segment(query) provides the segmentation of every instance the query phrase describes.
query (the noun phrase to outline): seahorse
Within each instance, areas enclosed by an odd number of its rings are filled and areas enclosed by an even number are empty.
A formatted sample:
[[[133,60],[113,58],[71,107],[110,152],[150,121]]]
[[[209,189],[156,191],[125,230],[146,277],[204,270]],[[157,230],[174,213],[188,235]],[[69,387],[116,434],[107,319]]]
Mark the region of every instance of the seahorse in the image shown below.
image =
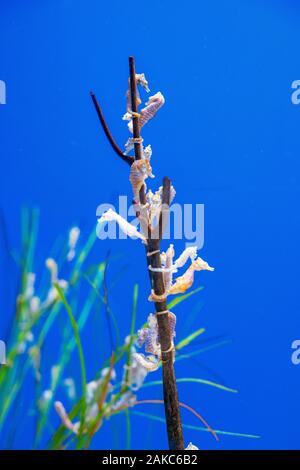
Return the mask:
[[[149,268],[150,270],[156,272],[162,272],[164,281],[165,290],[168,294],[173,282],[173,273],[177,272],[178,268],[181,268],[187,262],[189,258],[194,261],[197,256],[197,247],[195,246],[186,248],[175,262],[173,264],[174,253],[175,255],[174,249],[171,243],[166,253],[162,252],[161,255],[161,268],[152,268],[150,265]]]
[[[146,197],[148,205],[148,216],[149,222],[153,228],[153,225],[154,227],[156,221],[158,224],[159,216],[161,211],[162,203],[162,186],[154,193],[150,190],[147,191]],[[173,186],[171,186],[170,191],[170,204],[171,204],[175,196],[176,192]]]
[[[182,252],[182,253],[177,259],[174,264],[174,272],[176,272],[178,268],[182,268],[189,258],[193,261],[196,259],[197,255],[197,246],[192,246],[187,248]]]
[[[145,352],[152,354],[160,358],[161,356],[161,348],[159,338],[157,318],[155,314],[150,314],[147,321],[148,325],[144,328],[138,331],[138,339],[137,343],[140,348],[144,343]],[[171,312],[165,312],[168,316],[169,327],[171,339],[173,345],[173,339],[176,335],[175,326],[176,328],[176,316]]]
[[[123,116],[123,120],[130,120],[132,115],[131,104],[131,94],[130,77],[128,80],[128,89],[126,93],[126,107],[127,113]],[[137,85],[141,85],[146,91],[147,92],[149,92],[148,82],[145,77],[145,76],[144,72],[140,74],[136,74],[136,81]],[[138,88],[137,89],[137,103],[138,107],[141,103],[141,101],[140,96]]]
[[[173,312],[169,312],[168,315],[169,326],[171,335],[171,338],[174,338],[176,335],[176,323],[177,319],[175,314]]]
[[[165,101],[164,97],[161,92],[157,92],[155,95],[151,96],[146,104],[145,108],[142,109],[140,113],[139,120],[139,126],[140,128],[144,126],[148,121],[154,117],[159,109],[164,105]],[[132,120],[130,120],[129,124],[128,122],[128,127],[131,133],[133,132],[133,127]]]
[[[148,177],[153,178],[155,177],[152,173],[152,168],[148,159],[135,160],[131,166],[129,179],[132,186],[134,197],[135,202],[139,202],[139,192]]]
[[[172,266],[173,266],[174,249],[173,244],[170,244],[170,245],[166,252],[165,256],[165,260],[164,267],[165,271],[163,273],[164,284],[166,292],[168,292],[172,284],[173,274]]]
[[[175,283],[168,289],[168,294],[174,294],[183,293],[193,285],[194,279],[194,272],[197,271],[206,270],[213,271],[215,268],[210,267],[207,262],[198,257],[190,266],[182,276],[176,278]]]
[[[158,218],[161,208],[161,203],[162,205],[161,199],[161,195],[159,191],[157,191],[154,193],[149,189],[146,195],[147,206],[148,218],[150,225],[153,226],[155,220],[158,220]]]
[[[133,353],[132,356],[142,368],[143,368],[148,372],[156,371],[159,367],[160,363],[159,362],[155,356],[148,356],[148,357],[143,354],[139,353]]]

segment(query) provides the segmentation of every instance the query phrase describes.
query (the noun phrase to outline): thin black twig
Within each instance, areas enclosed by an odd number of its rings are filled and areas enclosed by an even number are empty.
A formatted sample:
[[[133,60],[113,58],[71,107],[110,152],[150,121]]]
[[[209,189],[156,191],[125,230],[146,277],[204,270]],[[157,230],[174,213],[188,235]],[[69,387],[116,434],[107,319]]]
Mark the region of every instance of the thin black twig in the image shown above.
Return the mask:
[[[137,141],[140,140],[140,131],[138,113],[137,88],[135,66],[134,57],[129,57],[130,86],[131,100],[132,121],[133,125],[133,137],[136,141],[134,144],[135,160],[141,160],[143,155],[142,152],[142,144]],[[143,185],[141,189],[139,194],[140,198],[140,202],[143,206],[146,204],[145,185]]]
[[[134,158],[125,154],[123,152],[115,141],[106,122],[99,103],[94,93],[90,91],[90,95],[94,104],[98,117],[105,134],[113,149],[121,159],[127,163],[127,164],[132,165]]]
[[[164,176],[163,180],[162,193],[162,206],[159,219],[159,239],[161,240],[163,235],[164,229],[167,223],[168,219],[169,209],[170,199],[171,183],[169,178]]]

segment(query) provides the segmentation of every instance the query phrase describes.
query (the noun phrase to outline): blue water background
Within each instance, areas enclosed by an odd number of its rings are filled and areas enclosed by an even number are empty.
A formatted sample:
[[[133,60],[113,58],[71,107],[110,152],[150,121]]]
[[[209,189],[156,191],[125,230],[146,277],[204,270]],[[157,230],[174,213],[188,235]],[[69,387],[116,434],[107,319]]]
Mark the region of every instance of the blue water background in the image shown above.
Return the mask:
[[[204,353],[195,360],[178,362],[176,369],[179,377],[194,376],[218,381],[238,389],[240,394],[234,395],[197,384],[179,384],[180,399],[200,412],[214,428],[261,435],[259,440],[223,436],[218,444],[208,434],[186,429],[185,439],[207,449],[299,448],[299,386],[300,368],[291,364],[291,342],[300,337],[299,242],[300,217],[298,207],[300,191],[299,137],[300,107],[291,103],[291,82],[299,78],[300,7],[297,1],[229,0],[175,2],[153,0],[149,2],[54,0],[1,1],[0,28],[1,59],[0,78],[7,83],[7,104],[0,107],[1,164],[0,197],[10,246],[18,248],[20,241],[20,209],[22,205],[38,206],[41,212],[36,271],[40,271],[55,239],[78,223],[85,238],[94,225],[96,207],[103,202],[117,203],[118,194],[129,194],[128,169],[111,150],[100,129],[89,95],[91,88],[97,94],[117,141],[123,144],[127,138],[126,126],[120,119],[124,111],[129,55],[135,55],[138,70],[146,73],[153,91],[162,90],[166,99],[166,105],[144,131],[145,142],[152,143],[155,184],[167,173],[177,189],[177,203],[205,203],[205,244],[200,254],[217,270],[197,276],[196,285],[205,285],[205,290],[177,310],[179,338],[202,326],[207,329],[206,338],[223,337],[231,339],[230,345]],[[117,264],[111,263],[111,278],[121,267],[125,271],[111,293],[111,302],[124,336],[129,331],[133,284],[139,281],[138,323],[143,323],[151,308],[147,302],[148,286],[143,247],[136,241],[98,241],[92,255],[93,261],[103,261],[108,249],[121,256]],[[2,241],[0,338],[5,339],[12,311],[16,284],[15,268],[9,260]],[[132,448],[167,448],[164,425],[135,416],[132,420]],[[88,358],[89,380],[103,360],[107,339],[104,327],[98,331],[91,328],[85,332],[84,343]],[[104,425],[94,441],[94,448],[125,447],[125,418],[121,416]],[[24,399],[21,404],[22,418],[13,438],[13,447],[26,449],[31,441],[34,420]],[[163,417],[162,406],[146,405],[138,410]],[[161,398],[160,388],[148,388],[141,392],[143,398]],[[56,342],[46,350],[49,367],[56,358]],[[183,410],[183,420],[186,424],[201,425],[193,416]],[[75,352],[70,373],[78,376],[78,360]],[[99,358],[92,354],[90,344],[101,343]],[[182,240],[175,245],[178,253],[185,246]],[[0,443],[5,446],[7,436],[2,432]],[[187,316],[194,308],[193,320],[186,322]],[[116,423],[120,433],[116,438]]]

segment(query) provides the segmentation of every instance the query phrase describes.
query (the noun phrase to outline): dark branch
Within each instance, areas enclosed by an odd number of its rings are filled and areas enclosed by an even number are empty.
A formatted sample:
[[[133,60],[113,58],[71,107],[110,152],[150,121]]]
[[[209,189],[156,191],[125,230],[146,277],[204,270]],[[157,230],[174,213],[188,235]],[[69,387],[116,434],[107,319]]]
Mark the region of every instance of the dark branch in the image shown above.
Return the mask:
[[[172,341],[169,324],[166,301],[155,303],[156,312],[165,312],[165,314],[157,315],[158,329],[162,354],[163,393],[169,446],[170,450],[184,450],[184,445],[180,413],[178,396],[176,380],[173,361]],[[166,211],[168,211],[170,199],[170,190],[171,186],[170,179],[165,177],[163,181],[162,208],[159,225],[159,234],[156,230],[150,233],[150,228],[148,227],[149,238],[146,250],[147,254],[147,264],[155,268],[161,268],[160,247],[160,240],[162,233]],[[140,139],[140,131],[138,114],[137,91],[134,57],[129,57],[130,81],[131,104],[133,127],[133,135],[134,139]],[[162,272],[152,271],[150,276],[152,289],[156,295],[163,296],[165,292],[163,276]],[[143,156],[141,143],[135,142],[134,147],[136,160],[140,160]],[[140,191],[140,201],[143,206],[146,202],[144,184]],[[153,251],[153,255],[149,256]]]
[[[164,176],[163,180],[162,199],[162,206],[159,221],[159,238],[161,241],[165,225],[166,227],[168,217],[170,200],[170,195],[171,183],[169,178]]]
[[[135,65],[133,57],[129,57],[129,62],[130,82],[131,104],[131,109],[133,113],[132,119],[133,127],[133,136],[136,140],[140,138],[140,131],[138,113],[137,87]],[[138,160],[142,159],[142,147],[141,143],[134,143],[135,153],[135,159]]]
[[[168,440],[170,450],[184,450],[184,445],[177,387],[173,359],[174,352],[171,350],[172,340],[170,330],[168,314],[157,315],[158,329],[162,354],[163,391]],[[152,287],[155,294],[159,296],[164,296],[165,290],[163,276],[162,272],[152,272]],[[149,263],[154,268],[161,268],[160,252],[157,252],[150,257]],[[160,239],[149,240],[148,248],[149,252],[160,250]],[[155,308],[157,313],[167,311],[167,302],[155,302]]]
[[[104,117],[100,106],[94,93],[90,92],[91,97],[93,102],[100,122],[105,134],[111,145],[113,149],[122,159],[124,161],[130,165],[132,165],[134,158],[127,155],[122,152],[122,151],[115,141],[109,129]]]
[[[130,86],[131,100],[131,109],[133,113],[132,119],[133,127],[133,135],[134,139],[140,139],[140,131],[138,114],[137,87],[136,78],[135,63],[133,57],[129,57]],[[139,160],[142,159],[142,144],[135,142],[134,145],[135,156],[135,160]],[[140,191],[140,201],[142,205],[146,204],[145,186],[143,185]]]

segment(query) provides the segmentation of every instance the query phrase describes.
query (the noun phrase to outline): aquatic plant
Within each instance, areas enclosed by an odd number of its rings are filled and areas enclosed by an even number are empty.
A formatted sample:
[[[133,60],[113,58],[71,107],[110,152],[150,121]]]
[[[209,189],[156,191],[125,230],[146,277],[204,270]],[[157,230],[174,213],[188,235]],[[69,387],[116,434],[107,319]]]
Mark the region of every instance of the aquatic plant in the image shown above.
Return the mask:
[[[22,431],[21,423],[27,419],[35,421],[35,436],[30,448],[44,448],[46,440],[50,449],[88,448],[97,431],[103,426],[106,420],[124,412],[127,420],[127,447],[130,448],[130,422],[129,409],[145,403],[137,397],[138,390],[146,386],[159,386],[162,382],[146,382],[150,372],[159,368],[161,364],[157,360],[158,335],[154,316],[150,316],[147,323],[136,329],[136,318],[138,303],[138,285],[134,286],[130,333],[122,343],[117,321],[109,305],[108,298],[107,271],[108,259],[96,265],[86,263],[97,239],[95,229],[85,241],[78,227],[72,227],[65,240],[56,245],[44,263],[45,269],[39,274],[34,269],[40,260],[36,255],[36,246],[38,226],[38,211],[23,210],[22,215],[22,245],[20,255],[11,252],[20,272],[20,284],[16,302],[16,312],[13,318],[7,345],[6,365],[0,366],[0,431],[2,448],[14,447],[15,434]],[[104,307],[108,315],[108,326],[112,329],[117,341],[110,356],[104,356],[102,365],[91,380],[87,380],[86,359],[81,337],[89,326],[90,317],[95,311],[99,316],[99,305]],[[179,342],[176,347],[178,353],[205,332],[203,327]],[[78,376],[67,368],[76,349],[80,365],[80,389],[78,390]],[[61,331],[58,347],[51,348],[53,331]],[[197,379],[199,383],[230,391],[234,391],[213,382]],[[147,356],[143,357],[137,349],[146,343]],[[186,299],[182,295],[170,307],[174,308]],[[49,431],[57,422],[60,418],[61,424],[52,435]],[[169,318],[171,330],[175,333],[174,316]],[[21,406],[26,396],[26,408]],[[194,379],[180,378],[184,382]],[[52,413],[53,408],[57,413],[57,417]],[[191,292],[187,296],[195,294],[196,290]]]

